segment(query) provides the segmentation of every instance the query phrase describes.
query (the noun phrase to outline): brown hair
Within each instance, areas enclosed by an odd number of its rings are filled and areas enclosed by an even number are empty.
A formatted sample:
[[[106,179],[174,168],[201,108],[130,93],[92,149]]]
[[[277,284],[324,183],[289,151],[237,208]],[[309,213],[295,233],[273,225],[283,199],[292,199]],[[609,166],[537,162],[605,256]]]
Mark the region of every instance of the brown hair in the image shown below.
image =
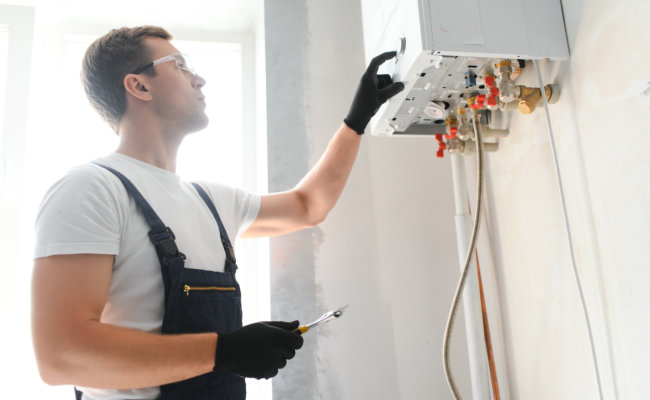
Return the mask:
[[[145,37],[157,37],[170,40],[173,36],[164,29],[156,26],[142,26],[131,28],[125,27],[113,30],[93,42],[87,49],[82,61],[81,80],[89,102],[117,134],[119,127],[119,123],[126,110],[126,96],[123,82],[124,76],[132,72],[141,66],[151,62],[151,52],[144,42]],[[142,72],[151,76],[155,76],[155,71],[152,67]]]

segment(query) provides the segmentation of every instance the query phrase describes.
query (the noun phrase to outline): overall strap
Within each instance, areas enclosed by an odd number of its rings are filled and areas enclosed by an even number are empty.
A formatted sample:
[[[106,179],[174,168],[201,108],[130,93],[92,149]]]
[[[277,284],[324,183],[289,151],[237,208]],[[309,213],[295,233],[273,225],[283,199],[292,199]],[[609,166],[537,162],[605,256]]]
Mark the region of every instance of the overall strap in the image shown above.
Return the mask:
[[[207,194],[204,190],[198,183],[192,182],[192,184],[208,207],[215,219],[219,227],[221,239],[228,260],[234,264],[236,263],[234,249],[230,241],[225,228],[216,209],[214,205]]]
[[[164,224],[160,218],[138,190],[129,179],[119,172],[112,168],[103,164],[93,162],[93,164],[104,168],[111,172],[120,179],[127,191],[134,200],[144,216],[147,223],[151,229],[149,232],[149,237],[155,248],[161,265],[163,280],[165,287],[165,293],[169,291],[170,281],[168,267],[170,262],[174,259],[180,258],[181,260],[185,259],[185,255],[179,251],[175,241],[175,236],[171,229]]]

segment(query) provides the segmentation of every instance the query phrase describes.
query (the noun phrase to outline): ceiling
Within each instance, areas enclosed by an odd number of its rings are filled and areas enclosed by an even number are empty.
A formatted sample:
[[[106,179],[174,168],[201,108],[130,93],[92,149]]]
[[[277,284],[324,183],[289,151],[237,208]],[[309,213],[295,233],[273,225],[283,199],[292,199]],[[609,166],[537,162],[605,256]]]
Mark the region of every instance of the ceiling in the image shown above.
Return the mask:
[[[262,5],[262,0],[115,0],[102,1],[86,0],[14,0],[4,1],[0,0],[0,4],[37,6],[37,21],[48,24],[58,24],[73,25],[90,30],[94,27],[104,30],[108,28],[120,26],[131,26],[149,24],[163,26],[175,35],[180,31],[187,33],[241,34],[253,31],[258,10]]]

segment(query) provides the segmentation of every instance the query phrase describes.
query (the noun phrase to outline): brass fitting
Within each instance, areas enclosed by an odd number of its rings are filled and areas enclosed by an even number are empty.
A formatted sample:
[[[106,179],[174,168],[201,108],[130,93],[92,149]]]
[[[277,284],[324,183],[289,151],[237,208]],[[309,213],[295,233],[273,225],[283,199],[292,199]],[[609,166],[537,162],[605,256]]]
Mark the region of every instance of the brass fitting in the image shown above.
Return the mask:
[[[459,124],[457,134],[458,138],[462,140],[468,140],[474,137],[473,124],[473,119],[478,118],[480,114],[476,114],[476,110],[472,110],[462,109],[466,112],[458,115],[459,119]],[[468,104],[472,105],[475,99],[476,98],[472,97],[468,99]]]
[[[501,100],[497,99],[497,104],[500,110],[503,111],[514,111],[518,109],[518,100],[516,100],[509,102],[502,102]]]
[[[447,141],[447,148],[450,153],[459,153],[465,155],[474,154],[476,151],[476,145],[474,140],[470,139],[466,140],[456,139],[452,139]],[[487,152],[496,152],[499,146],[497,141],[493,143],[489,142],[483,142],[483,150]]]
[[[496,64],[499,81],[497,87],[499,91],[499,98],[502,102],[506,103],[511,102],[517,99],[520,95],[518,88],[511,77],[512,69],[510,60],[502,60],[497,64]]]
[[[541,92],[539,88],[531,88],[524,86],[519,86],[520,92],[518,107],[519,111],[524,114],[528,114],[532,113],[535,109],[537,105],[542,102]],[[544,86],[547,102],[551,99],[553,92],[551,85]]]

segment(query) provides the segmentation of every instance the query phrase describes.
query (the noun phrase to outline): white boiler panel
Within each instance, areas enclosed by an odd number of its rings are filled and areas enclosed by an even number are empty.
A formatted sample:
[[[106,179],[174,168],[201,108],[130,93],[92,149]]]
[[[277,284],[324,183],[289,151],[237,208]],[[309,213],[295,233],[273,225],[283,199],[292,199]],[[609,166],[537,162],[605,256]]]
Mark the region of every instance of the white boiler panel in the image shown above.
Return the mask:
[[[565,59],[569,56],[560,0],[362,0],[362,12],[366,61],[385,51],[396,50],[399,57],[384,64],[379,72],[391,74],[394,80],[404,82],[406,89],[383,105],[371,122],[371,133],[375,135],[414,134],[426,134],[434,131],[426,129],[428,125],[434,126],[435,119],[428,121],[423,109],[434,100],[439,102],[445,99],[439,96],[459,96],[462,92],[460,86],[467,66],[476,65],[475,73],[489,68],[496,59]]]

